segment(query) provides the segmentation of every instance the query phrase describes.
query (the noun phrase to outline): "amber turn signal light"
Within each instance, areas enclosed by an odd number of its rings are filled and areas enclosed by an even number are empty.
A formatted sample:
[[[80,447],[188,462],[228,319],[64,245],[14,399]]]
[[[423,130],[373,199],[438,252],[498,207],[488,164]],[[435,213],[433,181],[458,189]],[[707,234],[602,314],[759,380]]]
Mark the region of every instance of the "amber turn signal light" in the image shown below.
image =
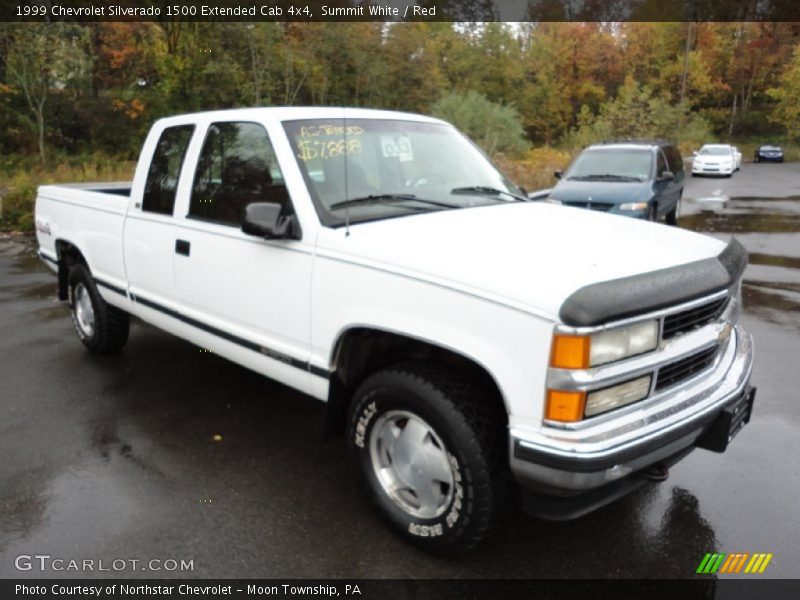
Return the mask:
[[[586,392],[574,391],[553,390],[551,389],[547,391],[547,401],[546,405],[545,418],[549,420],[565,422],[572,422],[579,421],[583,419],[586,400]]]
[[[569,335],[556,333],[553,338],[553,342],[551,356],[551,367],[569,369],[584,369],[590,367],[590,336],[585,336]]]

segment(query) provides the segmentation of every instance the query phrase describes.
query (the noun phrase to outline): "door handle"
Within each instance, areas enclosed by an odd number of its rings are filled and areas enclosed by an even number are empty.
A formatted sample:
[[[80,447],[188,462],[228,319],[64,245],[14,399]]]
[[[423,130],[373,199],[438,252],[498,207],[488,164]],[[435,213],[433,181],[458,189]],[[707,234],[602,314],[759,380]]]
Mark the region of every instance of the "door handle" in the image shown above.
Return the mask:
[[[184,255],[188,257],[190,254],[190,242],[185,240],[180,240],[176,240],[175,246],[175,250],[176,254]]]

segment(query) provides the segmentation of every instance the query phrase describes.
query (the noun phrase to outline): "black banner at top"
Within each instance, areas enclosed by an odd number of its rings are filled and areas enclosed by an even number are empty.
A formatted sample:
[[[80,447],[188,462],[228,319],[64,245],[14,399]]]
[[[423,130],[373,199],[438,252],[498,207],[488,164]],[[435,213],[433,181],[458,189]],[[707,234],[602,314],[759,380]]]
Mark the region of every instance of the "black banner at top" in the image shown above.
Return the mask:
[[[433,21],[456,22],[497,21],[518,22],[559,21],[800,21],[800,2],[793,0],[324,0],[78,0],[9,0],[0,5],[0,21],[13,22],[184,21],[288,21],[299,22],[322,21]]]

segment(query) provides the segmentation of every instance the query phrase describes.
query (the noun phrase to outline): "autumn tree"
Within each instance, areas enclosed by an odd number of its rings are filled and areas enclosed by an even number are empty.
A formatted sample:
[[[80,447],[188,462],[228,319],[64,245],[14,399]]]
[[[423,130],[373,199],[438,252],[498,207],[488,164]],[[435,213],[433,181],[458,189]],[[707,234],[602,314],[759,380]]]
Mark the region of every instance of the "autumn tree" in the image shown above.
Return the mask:
[[[630,75],[618,92],[617,97],[602,106],[598,114],[594,115],[586,107],[581,111],[578,126],[567,139],[572,147],[581,147],[607,139],[616,138],[667,138],[699,145],[711,138],[710,126],[703,118],[692,112],[686,104],[674,104],[668,99],[655,93],[650,87],[639,85]]]
[[[800,103],[798,99],[800,95],[800,44],[794,48],[791,60],[782,73],[776,86],[767,90],[767,95],[777,102],[770,118],[772,121],[784,126],[789,134],[795,138],[800,138]]]

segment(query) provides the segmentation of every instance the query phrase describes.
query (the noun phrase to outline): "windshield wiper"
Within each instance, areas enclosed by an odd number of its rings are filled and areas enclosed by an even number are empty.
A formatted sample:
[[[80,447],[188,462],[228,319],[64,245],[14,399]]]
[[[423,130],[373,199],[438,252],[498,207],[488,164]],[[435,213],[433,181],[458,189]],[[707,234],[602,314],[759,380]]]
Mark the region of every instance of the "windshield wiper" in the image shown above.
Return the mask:
[[[642,179],[636,177],[612,174],[591,174],[588,175],[568,177],[569,180],[586,181],[594,180],[601,179],[599,180],[607,179],[620,181],[641,182]]]
[[[466,187],[460,187],[452,189],[450,193],[453,194],[464,194],[487,195],[505,195],[522,202],[528,202],[528,199],[508,191],[486,186],[468,186]]]
[[[443,208],[460,208],[459,205],[420,198],[412,194],[388,194],[374,194],[333,203],[329,208],[333,210],[355,206],[362,206],[374,204],[379,204],[401,202],[416,202],[432,206]]]

